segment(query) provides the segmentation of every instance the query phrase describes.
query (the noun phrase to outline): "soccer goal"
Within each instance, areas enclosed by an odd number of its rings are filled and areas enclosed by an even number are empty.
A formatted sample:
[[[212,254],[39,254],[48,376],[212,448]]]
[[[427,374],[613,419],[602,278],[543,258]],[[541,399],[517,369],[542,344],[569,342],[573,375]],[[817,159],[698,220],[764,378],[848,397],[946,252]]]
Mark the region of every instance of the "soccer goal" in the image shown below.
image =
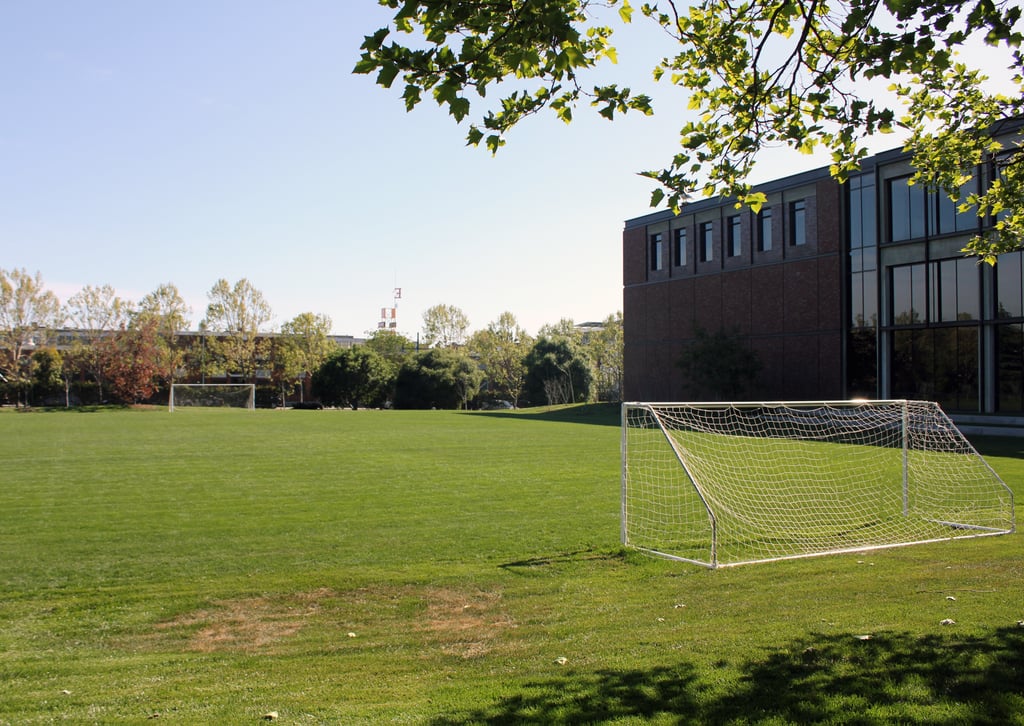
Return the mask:
[[[750,563],[1009,533],[1015,529],[1013,493],[934,402],[900,401],[757,403],[624,403],[622,410],[621,536],[623,544],[646,552],[715,568]]]
[[[251,410],[255,408],[255,384],[171,384],[168,407],[170,412],[182,407],[224,407],[245,408]]]

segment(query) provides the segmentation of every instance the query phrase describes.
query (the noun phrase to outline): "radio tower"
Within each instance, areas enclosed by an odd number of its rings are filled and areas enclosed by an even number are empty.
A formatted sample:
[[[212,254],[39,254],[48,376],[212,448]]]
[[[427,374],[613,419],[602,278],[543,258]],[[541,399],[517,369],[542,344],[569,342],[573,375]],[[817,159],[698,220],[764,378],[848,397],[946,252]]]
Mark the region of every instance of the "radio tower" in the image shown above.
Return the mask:
[[[393,291],[393,303],[391,307],[385,307],[381,308],[381,318],[378,324],[378,329],[388,329],[395,330],[397,327],[397,307],[398,301],[401,297],[402,288],[395,287]]]

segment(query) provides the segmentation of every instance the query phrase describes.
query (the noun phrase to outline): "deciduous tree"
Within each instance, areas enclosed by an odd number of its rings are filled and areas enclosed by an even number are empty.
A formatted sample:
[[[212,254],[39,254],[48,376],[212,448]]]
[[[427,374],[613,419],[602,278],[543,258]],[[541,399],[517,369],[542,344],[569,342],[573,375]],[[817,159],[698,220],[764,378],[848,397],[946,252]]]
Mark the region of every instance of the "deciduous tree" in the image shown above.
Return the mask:
[[[830,153],[832,173],[841,180],[866,156],[869,137],[901,128],[914,157],[918,182],[947,190],[956,199],[973,166],[990,160],[997,171],[997,181],[964,201],[981,215],[998,214],[993,236],[975,240],[968,250],[990,260],[1001,251],[1019,248],[1024,237],[1024,158],[1020,146],[996,148],[989,133],[1024,111],[1021,5],[1009,0],[851,0],[831,4],[817,0],[698,0],[689,6],[673,0],[643,3],[639,12],[664,30],[665,56],[653,69],[655,78],[685,93],[692,113],[682,124],[679,149],[666,151],[667,165],[646,174],[660,183],[651,202],[676,208],[693,194],[728,194],[756,208],[765,200],[746,183],[761,148],[780,144],[808,153],[820,148]],[[388,88],[400,79],[408,110],[430,96],[458,121],[475,115],[466,139],[495,151],[506,143],[507,132],[524,118],[547,108],[568,123],[577,104],[588,102],[607,118],[631,110],[652,114],[652,97],[611,82],[587,87],[585,78],[599,63],[617,60],[611,41],[614,23],[629,23],[635,14],[628,0],[551,0],[467,3],[460,0],[378,0],[396,11],[391,24],[365,37],[356,73],[376,74],[376,83]],[[891,84],[892,95],[868,96],[863,89],[878,81]],[[1008,92],[985,84],[985,74],[1001,70]],[[1001,53],[1003,69],[979,48],[987,46]],[[504,82],[505,95],[489,93]],[[600,10],[617,9],[617,17]]]
[[[336,348],[336,344],[329,338],[332,322],[329,316],[306,312],[281,325],[281,336],[279,350],[279,361],[283,383],[298,381],[303,388],[303,396],[307,393],[305,387],[309,378],[323,363]]]
[[[541,337],[534,343],[525,360],[527,370],[525,384],[526,395],[532,405],[552,405],[583,402],[589,400],[592,377],[590,366],[577,345],[569,337]]]
[[[620,311],[605,318],[600,329],[589,334],[584,344],[584,348],[591,361],[599,400],[620,401],[623,388],[624,360],[623,316]]]
[[[213,334],[206,338],[206,346],[213,353],[219,355],[228,373],[238,373],[254,383],[259,358],[264,352],[260,334],[272,316],[271,308],[260,291],[248,279],[242,278],[232,286],[226,279],[219,279],[208,293],[209,302],[203,323],[206,330]]]
[[[404,409],[450,409],[463,408],[478,394],[484,375],[470,358],[456,350],[441,348],[433,348],[420,353],[405,362],[399,371],[395,383],[394,407]]]
[[[490,393],[495,398],[508,400],[517,408],[525,380],[526,369],[524,360],[533,342],[532,338],[520,327],[514,315],[510,312],[504,312],[485,329],[475,332],[470,338],[468,347],[480,362],[491,385]]]
[[[364,344],[368,348],[372,349],[379,353],[397,369],[408,357],[417,351],[417,345],[407,337],[391,329],[375,329],[369,336]]]
[[[45,288],[39,271],[33,276],[23,269],[0,270],[0,382],[15,393],[16,400],[20,402],[30,383],[27,352],[36,347],[44,345],[50,334],[63,320],[60,303],[55,294]]]
[[[354,410],[362,406],[382,405],[394,379],[394,371],[391,365],[375,350],[361,345],[335,351],[315,371],[312,378],[312,392],[323,404],[349,406]]]
[[[127,323],[133,313],[131,303],[118,296],[111,285],[98,286],[87,285],[68,299],[65,306],[65,316],[70,326],[75,328],[76,334],[73,345],[81,348],[73,357],[82,368],[82,372],[92,377],[96,381],[99,401],[103,402],[107,357],[100,352],[100,343],[105,337],[113,335]]]
[[[151,397],[156,390],[161,369],[161,344],[156,319],[147,319],[130,328],[123,327],[114,334],[106,336],[97,343],[97,352],[103,363],[112,396],[122,403],[139,403]]]
[[[455,306],[444,304],[438,304],[427,309],[423,314],[424,326],[423,330],[426,347],[448,348],[461,345],[465,342],[469,325],[469,319],[461,309]]]
[[[175,285],[171,283],[160,284],[153,292],[143,297],[133,315],[131,327],[137,329],[153,324],[156,331],[158,378],[168,386],[172,385],[179,370],[185,363],[186,351],[178,345],[178,334],[187,327],[192,311],[186,303]]]

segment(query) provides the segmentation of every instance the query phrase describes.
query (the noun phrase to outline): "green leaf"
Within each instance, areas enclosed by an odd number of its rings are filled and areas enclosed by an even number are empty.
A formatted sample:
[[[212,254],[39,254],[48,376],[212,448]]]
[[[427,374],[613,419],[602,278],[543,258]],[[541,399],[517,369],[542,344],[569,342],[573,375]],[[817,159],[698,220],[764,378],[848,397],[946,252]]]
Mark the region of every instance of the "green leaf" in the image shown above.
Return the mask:
[[[633,8],[629,4],[628,0],[623,0],[622,6],[620,7],[618,12],[621,20],[625,23],[630,23],[632,19]]]
[[[376,83],[381,86],[387,88],[391,87],[399,71],[398,66],[392,63],[382,64],[376,79]]]

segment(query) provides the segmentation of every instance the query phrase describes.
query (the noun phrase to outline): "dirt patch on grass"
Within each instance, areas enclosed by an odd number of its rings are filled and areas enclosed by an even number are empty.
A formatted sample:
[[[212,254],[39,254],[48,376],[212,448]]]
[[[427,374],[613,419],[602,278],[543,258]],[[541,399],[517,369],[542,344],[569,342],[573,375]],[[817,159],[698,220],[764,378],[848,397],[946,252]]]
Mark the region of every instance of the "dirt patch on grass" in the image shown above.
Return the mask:
[[[265,650],[297,634],[311,617],[321,611],[321,600],[337,596],[333,590],[322,588],[314,591],[287,596],[260,596],[230,600],[215,601],[210,607],[184,614],[173,619],[156,625],[157,632],[169,634],[187,632],[187,650],[199,652]]]
[[[421,595],[426,608],[418,625],[420,630],[429,634],[446,654],[469,659],[485,655],[493,649],[502,633],[516,626],[514,619],[504,610],[500,593],[483,591],[468,592],[450,588],[426,588]]]
[[[491,652],[503,641],[502,634],[516,626],[514,619],[506,612],[500,592],[444,587],[407,585],[363,588],[346,592],[325,588],[303,593],[268,595],[214,601],[208,606],[157,624],[145,640],[161,642],[164,648],[173,640],[192,652],[277,652],[305,628],[314,624],[342,643],[363,645],[412,640],[425,656],[438,650],[447,655],[463,658],[478,658]]]

